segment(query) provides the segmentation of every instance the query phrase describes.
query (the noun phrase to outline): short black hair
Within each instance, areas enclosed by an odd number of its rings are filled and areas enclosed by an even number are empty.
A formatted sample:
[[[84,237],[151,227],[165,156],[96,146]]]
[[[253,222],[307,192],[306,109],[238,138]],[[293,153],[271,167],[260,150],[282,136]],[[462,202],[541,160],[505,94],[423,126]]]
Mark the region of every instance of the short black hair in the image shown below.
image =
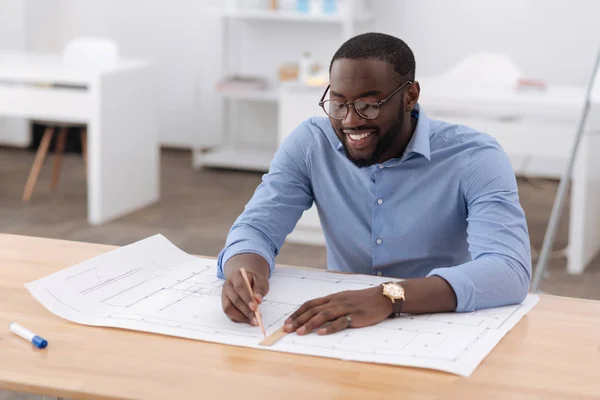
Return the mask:
[[[398,76],[397,79],[405,78],[414,82],[416,65],[414,55],[411,49],[405,42],[398,38],[393,36],[381,33],[369,32],[352,37],[341,45],[332,58],[329,70],[330,74],[334,62],[339,59],[372,59],[387,62]]]

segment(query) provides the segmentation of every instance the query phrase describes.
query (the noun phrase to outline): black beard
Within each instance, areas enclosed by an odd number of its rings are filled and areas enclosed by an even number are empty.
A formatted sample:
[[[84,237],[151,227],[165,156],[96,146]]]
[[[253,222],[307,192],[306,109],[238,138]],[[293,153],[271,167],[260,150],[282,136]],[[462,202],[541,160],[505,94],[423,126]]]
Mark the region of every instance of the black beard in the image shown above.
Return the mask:
[[[404,120],[404,113],[400,112],[399,117],[390,129],[387,130],[383,135],[379,129],[372,133],[378,135],[378,143],[375,149],[369,157],[365,158],[356,158],[351,155],[346,144],[346,140],[342,140],[342,144],[346,153],[347,158],[356,166],[359,168],[364,168],[376,164],[381,157],[394,143],[401,133]],[[340,132],[343,138],[347,138],[342,128]]]

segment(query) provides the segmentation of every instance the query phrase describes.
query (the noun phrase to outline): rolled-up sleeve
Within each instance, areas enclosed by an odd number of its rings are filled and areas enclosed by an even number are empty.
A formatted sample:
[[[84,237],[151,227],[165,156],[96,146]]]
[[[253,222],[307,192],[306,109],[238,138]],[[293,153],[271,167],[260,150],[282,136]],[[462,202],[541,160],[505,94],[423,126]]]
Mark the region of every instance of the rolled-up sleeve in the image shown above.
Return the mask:
[[[217,273],[220,278],[224,278],[223,268],[229,259],[235,255],[243,253],[252,253],[260,255],[268,261],[272,272],[275,265],[275,259],[287,236],[294,228],[303,212],[312,206],[313,198],[310,181],[310,139],[311,133],[309,124],[305,122],[293,131],[282,143],[276,152],[270,166],[268,173],[263,176],[262,181],[242,213],[236,220],[228,234],[225,246],[219,254],[217,264]]]
[[[520,204],[516,179],[510,161],[500,146],[494,143],[487,143],[472,150],[463,170],[461,186],[467,210],[467,238],[472,261],[456,266],[431,270],[430,275],[439,276],[446,280],[454,290],[457,298],[456,311],[468,311],[520,303],[527,295],[531,281],[531,258],[529,234],[524,212]]]

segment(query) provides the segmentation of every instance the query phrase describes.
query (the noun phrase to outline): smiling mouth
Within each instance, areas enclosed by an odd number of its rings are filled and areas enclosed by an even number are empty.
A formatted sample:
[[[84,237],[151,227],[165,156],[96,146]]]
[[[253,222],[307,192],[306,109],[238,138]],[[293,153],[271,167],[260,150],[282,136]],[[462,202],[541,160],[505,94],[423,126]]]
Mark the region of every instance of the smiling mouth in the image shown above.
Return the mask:
[[[348,139],[347,141],[350,146],[356,149],[360,149],[365,148],[370,145],[376,135],[375,134],[375,130],[366,130],[364,131],[357,131],[359,132],[353,131],[352,132],[346,131],[344,133]]]
[[[348,135],[352,140],[357,141],[358,141],[367,137],[371,135],[374,132],[367,132],[363,133],[358,133],[348,134]]]

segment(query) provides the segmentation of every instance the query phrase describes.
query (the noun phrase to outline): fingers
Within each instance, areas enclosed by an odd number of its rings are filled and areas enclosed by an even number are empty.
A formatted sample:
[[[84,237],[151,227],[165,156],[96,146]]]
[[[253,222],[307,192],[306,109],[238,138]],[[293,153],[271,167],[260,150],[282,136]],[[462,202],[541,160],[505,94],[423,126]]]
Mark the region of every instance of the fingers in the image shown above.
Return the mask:
[[[251,285],[253,289],[256,301],[258,304],[262,303],[263,298],[266,296],[269,290],[269,286],[268,279],[262,276],[254,275],[256,274],[251,274],[250,277]]]
[[[253,321],[240,311],[233,303],[227,294],[223,291],[222,298],[222,306],[225,313],[232,321],[237,322],[244,323],[248,323],[254,325]]]
[[[254,325],[255,316],[249,305],[248,298],[250,298],[247,288],[245,288],[246,300],[242,297],[244,292],[240,293],[236,287],[235,279],[228,279],[223,286],[222,301],[223,309],[227,316],[234,321],[250,323]],[[240,273],[239,274],[243,284],[244,283]]]
[[[263,297],[268,293],[269,288],[268,279],[264,277],[251,272],[246,271],[246,275],[254,293],[254,297],[251,295],[240,269],[230,275],[223,287],[222,300],[223,309],[228,317],[233,321],[250,323],[253,325],[257,325],[256,317],[254,312],[258,310],[258,306],[262,301]]]
[[[285,322],[286,325],[293,324],[295,320],[308,311],[314,308],[327,304],[330,299],[330,295],[325,297],[319,298],[306,302],[288,318]],[[310,316],[314,315],[314,311]]]
[[[335,321],[347,313],[347,309],[344,307],[333,307],[326,305],[310,309],[291,323],[284,326],[285,331],[290,332],[296,331],[297,335],[305,335],[331,321]]]
[[[329,305],[326,302],[326,304],[309,308],[305,312],[301,314],[297,317],[292,319],[290,322],[286,322],[284,326],[284,330],[288,332],[292,332],[297,330],[301,327],[312,318]]]
[[[309,333],[316,329],[317,329],[324,325],[325,323],[336,320],[342,316],[347,312],[345,308],[339,307],[337,308],[330,308],[324,309],[320,311],[307,322],[296,331],[298,335],[304,335]]]
[[[341,331],[345,329],[350,328],[348,320],[346,319],[346,315],[343,315],[334,321],[328,326],[320,329],[316,332],[320,335],[326,335],[335,333]]]
[[[252,297],[240,271],[236,271],[236,272],[232,274],[229,280],[237,297],[239,297],[245,305],[246,309],[250,310],[250,303],[256,301]],[[241,312],[245,310],[240,309]],[[249,276],[249,280],[251,279]]]

